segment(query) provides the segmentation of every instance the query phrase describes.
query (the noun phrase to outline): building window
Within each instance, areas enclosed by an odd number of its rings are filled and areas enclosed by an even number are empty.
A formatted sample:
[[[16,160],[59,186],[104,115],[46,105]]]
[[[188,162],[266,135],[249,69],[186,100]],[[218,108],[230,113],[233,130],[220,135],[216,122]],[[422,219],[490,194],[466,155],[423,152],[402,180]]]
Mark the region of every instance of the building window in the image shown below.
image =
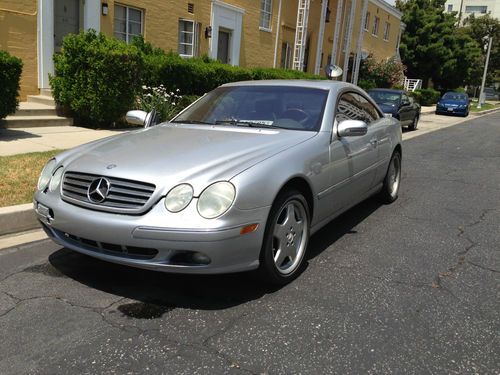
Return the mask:
[[[386,22],[385,24],[384,31],[384,41],[388,41],[389,39],[390,27],[390,23]]]
[[[364,30],[367,31],[369,30],[370,18],[370,12],[367,12],[364,25]]]
[[[372,35],[374,36],[378,36],[379,23],[380,19],[379,17],[374,17],[374,21],[372,31]]]
[[[271,16],[272,4],[272,0],[261,0],[261,5],[260,24],[260,28],[266,30],[271,30]]]
[[[186,57],[193,57],[197,55],[197,48],[198,40],[197,25],[194,21],[190,20],[179,20],[179,25],[178,36],[179,46],[178,51],[181,56]]]
[[[448,12],[452,12],[453,10],[453,4],[448,4],[447,10]]]
[[[487,12],[487,6],[466,6],[465,9],[465,13],[477,13],[486,14]]]
[[[143,12],[139,9],[126,6],[118,5],[114,5],[114,36],[119,39],[123,40],[129,43],[132,41],[133,37],[137,35],[141,35],[143,30]]]

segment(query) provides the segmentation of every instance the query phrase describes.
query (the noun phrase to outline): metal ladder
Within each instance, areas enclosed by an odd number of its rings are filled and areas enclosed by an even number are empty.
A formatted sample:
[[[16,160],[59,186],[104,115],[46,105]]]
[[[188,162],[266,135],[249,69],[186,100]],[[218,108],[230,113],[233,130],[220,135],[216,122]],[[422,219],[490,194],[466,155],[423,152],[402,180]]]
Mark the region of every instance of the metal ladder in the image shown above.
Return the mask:
[[[303,70],[304,62],[304,56],[307,40],[307,32],[308,20],[310,4],[310,0],[298,0],[297,20],[295,37],[294,52],[292,65],[292,69],[297,70]]]

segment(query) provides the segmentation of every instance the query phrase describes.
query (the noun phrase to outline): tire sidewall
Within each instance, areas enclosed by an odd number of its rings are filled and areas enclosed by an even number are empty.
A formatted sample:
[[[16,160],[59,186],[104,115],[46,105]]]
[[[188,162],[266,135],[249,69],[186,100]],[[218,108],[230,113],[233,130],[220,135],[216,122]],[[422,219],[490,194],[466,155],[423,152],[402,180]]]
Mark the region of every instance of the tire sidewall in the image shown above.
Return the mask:
[[[296,278],[300,273],[304,265],[304,260],[310,236],[310,211],[309,206],[303,195],[299,191],[293,190],[289,190],[279,195],[276,199],[272,206],[266,223],[266,227],[259,261],[260,265],[259,270],[263,279],[277,285],[284,285]],[[277,217],[283,208],[292,200],[298,200],[304,207],[307,218],[305,248],[298,265],[291,273],[287,274],[280,273],[277,269],[274,261],[272,247],[274,228]]]

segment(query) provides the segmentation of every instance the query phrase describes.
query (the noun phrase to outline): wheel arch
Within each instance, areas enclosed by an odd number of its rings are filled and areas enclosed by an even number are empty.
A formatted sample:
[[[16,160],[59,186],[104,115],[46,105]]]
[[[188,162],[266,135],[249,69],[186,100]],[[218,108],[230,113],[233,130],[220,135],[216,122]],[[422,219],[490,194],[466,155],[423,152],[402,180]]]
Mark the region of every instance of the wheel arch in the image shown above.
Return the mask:
[[[299,191],[305,198],[308,205],[311,221],[313,216],[314,210],[314,198],[313,191],[311,187],[309,182],[303,177],[299,176],[295,176],[286,181],[279,190],[273,201],[273,205],[278,197],[286,191],[295,189]]]

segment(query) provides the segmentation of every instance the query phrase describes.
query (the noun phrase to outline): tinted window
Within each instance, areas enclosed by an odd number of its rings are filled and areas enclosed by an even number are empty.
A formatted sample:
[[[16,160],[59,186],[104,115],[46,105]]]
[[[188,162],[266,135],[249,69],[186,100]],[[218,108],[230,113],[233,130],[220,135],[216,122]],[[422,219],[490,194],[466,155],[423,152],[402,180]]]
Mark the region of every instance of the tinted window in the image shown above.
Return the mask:
[[[446,93],[443,97],[443,99],[454,100],[459,100],[463,101],[467,100],[467,96],[465,94],[457,93]]]
[[[216,124],[264,126],[272,126],[289,129],[306,130],[319,130],[328,93],[328,90],[289,86],[234,86],[232,87],[220,87],[209,93],[184,112],[175,118],[173,122],[202,122],[210,124]]]
[[[376,109],[367,99],[360,95],[355,93],[346,93],[341,96],[337,106],[336,117],[338,122],[349,119],[356,120],[360,120],[365,122],[368,124],[376,120],[380,117]]]

